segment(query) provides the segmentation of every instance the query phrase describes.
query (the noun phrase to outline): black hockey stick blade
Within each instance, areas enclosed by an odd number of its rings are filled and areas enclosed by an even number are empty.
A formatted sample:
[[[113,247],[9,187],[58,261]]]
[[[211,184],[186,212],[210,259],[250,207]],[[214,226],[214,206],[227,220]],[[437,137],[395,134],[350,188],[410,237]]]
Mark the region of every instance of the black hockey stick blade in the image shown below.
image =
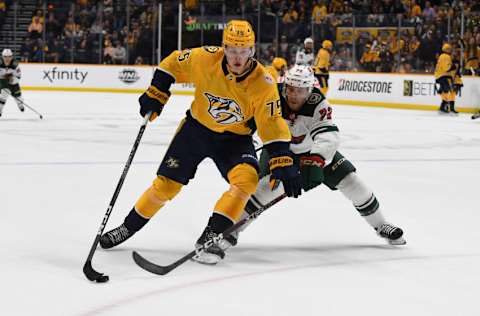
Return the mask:
[[[132,256],[135,263],[143,269],[154,274],[161,275],[165,275],[176,268],[192,258],[200,251],[204,249],[209,247],[208,242],[201,246],[197,249],[192,251],[176,261],[167,266],[163,266],[155,264],[148,260],[143,257],[135,251],[132,252]],[[222,234],[219,235],[220,239],[227,237],[239,228],[248,221],[255,218],[266,210],[274,205],[286,197],[286,194],[284,193],[265,205],[252,214],[236,223],[229,228]]]
[[[135,263],[143,269],[154,274],[161,275],[165,275],[180,265],[194,257],[196,253],[195,249],[180,259],[169,265],[165,266],[158,265],[151,262],[146,259],[139,254],[135,251],[132,252],[132,256]]]
[[[98,283],[103,283],[108,281],[109,280],[109,276],[102,273],[100,273],[93,269],[92,265],[90,260],[87,260],[84,265],[83,270],[84,274],[87,278],[88,280],[97,282]]]

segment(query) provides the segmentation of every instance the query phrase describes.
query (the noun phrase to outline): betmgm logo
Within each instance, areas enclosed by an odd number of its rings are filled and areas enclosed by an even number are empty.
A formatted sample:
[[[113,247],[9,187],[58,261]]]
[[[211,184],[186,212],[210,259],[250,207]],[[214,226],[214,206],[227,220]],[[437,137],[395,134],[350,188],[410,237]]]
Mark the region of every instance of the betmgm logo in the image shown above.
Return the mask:
[[[223,125],[227,125],[236,123],[240,122],[244,120],[244,115],[240,107],[235,100],[219,97],[213,95],[209,93],[205,92],[204,94],[207,98],[209,102],[209,107],[208,112],[216,122]]]
[[[437,92],[436,91],[436,87],[434,82],[417,81],[411,80],[404,80],[403,83],[403,96],[413,97],[414,96],[435,96]]]

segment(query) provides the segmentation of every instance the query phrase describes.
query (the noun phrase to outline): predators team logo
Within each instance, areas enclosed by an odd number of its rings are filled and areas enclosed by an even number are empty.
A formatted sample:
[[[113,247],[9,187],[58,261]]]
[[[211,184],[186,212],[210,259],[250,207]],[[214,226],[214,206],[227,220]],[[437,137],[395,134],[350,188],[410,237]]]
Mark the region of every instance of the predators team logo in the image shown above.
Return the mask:
[[[209,102],[209,107],[208,111],[209,113],[217,123],[225,125],[232,124],[243,121],[244,120],[244,116],[242,112],[241,107],[237,104],[235,100],[218,97],[208,93],[204,93],[207,98]]]
[[[179,168],[180,164],[178,159],[172,157],[168,157],[168,158],[165,163],[168,168],[170,168],[174,169]]]

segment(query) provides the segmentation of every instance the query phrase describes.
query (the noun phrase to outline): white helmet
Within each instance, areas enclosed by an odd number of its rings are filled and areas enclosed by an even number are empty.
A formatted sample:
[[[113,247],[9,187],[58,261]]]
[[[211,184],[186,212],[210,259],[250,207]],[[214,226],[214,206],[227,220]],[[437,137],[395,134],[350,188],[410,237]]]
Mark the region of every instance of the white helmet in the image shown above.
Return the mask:
[[[304,44],[310,43],[313,44],[314,42],[312,38],[308,37],[306,39],[305,37]]]
[[[307,65],[295,65],[286,72],[284,84],[295,87],[304,88],[308,88],[308,91],[311,92],[313,88],[315,83],[315,79],[313,71],[311,67]]]
[[[2,53],[2,57],[12,57],[13,55],[12,51],[9,49],[7,48],[3,50]]]

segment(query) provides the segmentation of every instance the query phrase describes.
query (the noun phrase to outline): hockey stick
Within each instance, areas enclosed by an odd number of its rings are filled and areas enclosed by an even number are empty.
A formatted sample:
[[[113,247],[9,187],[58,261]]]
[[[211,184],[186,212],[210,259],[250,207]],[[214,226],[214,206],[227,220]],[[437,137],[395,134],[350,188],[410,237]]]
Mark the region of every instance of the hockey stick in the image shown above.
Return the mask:
[[[41,119],[43,119],[43,115],[41,114],[32,107],[27,104],[23,101],[21,101],[24,106],[30,109],[30,110],[40,116],[38,117]]]
[[[41,119],[43,119],[43,115],[37,111],[32,107],[27,104],[22,100],[14,96],[7,90],[7,93],[18,101],[20,101],[22,104],[23,105],[38,115],[39,115],[40,120]]]
[[[101,236],[111,213],[114,205],[122,187],[127,174],[140,142],[149,120],[151,113],[150,111],[144,118],[144,120],[140,128],[135,141],[128,158],[111,200],[90,250],[89,254],[85,263],[83,267],[83,271],[88,280],[93,281],[100,283],[107,282],[109,279],[108,275],[98,272],[92,268],[92,259],[98,244]]]
[[[176,268],[192,258],[199,252],[211,246],[212,244],[217,243],[230,235],[242,226],[250,221],[254,220],[254,219],[266,210],[274,205],[279,202],[286,197],[286,194],[284,193],[270,202],[265,205],[254,212],[247,217],[239,221],[233,225],[213,239],[208,241],[207,242],[176,261],[170,264],[165,266],[157,265],[141,256],[138,252],[134,251],[132,253],[133,259],[138,266],[145,270],[154,274],[165,275]]]

